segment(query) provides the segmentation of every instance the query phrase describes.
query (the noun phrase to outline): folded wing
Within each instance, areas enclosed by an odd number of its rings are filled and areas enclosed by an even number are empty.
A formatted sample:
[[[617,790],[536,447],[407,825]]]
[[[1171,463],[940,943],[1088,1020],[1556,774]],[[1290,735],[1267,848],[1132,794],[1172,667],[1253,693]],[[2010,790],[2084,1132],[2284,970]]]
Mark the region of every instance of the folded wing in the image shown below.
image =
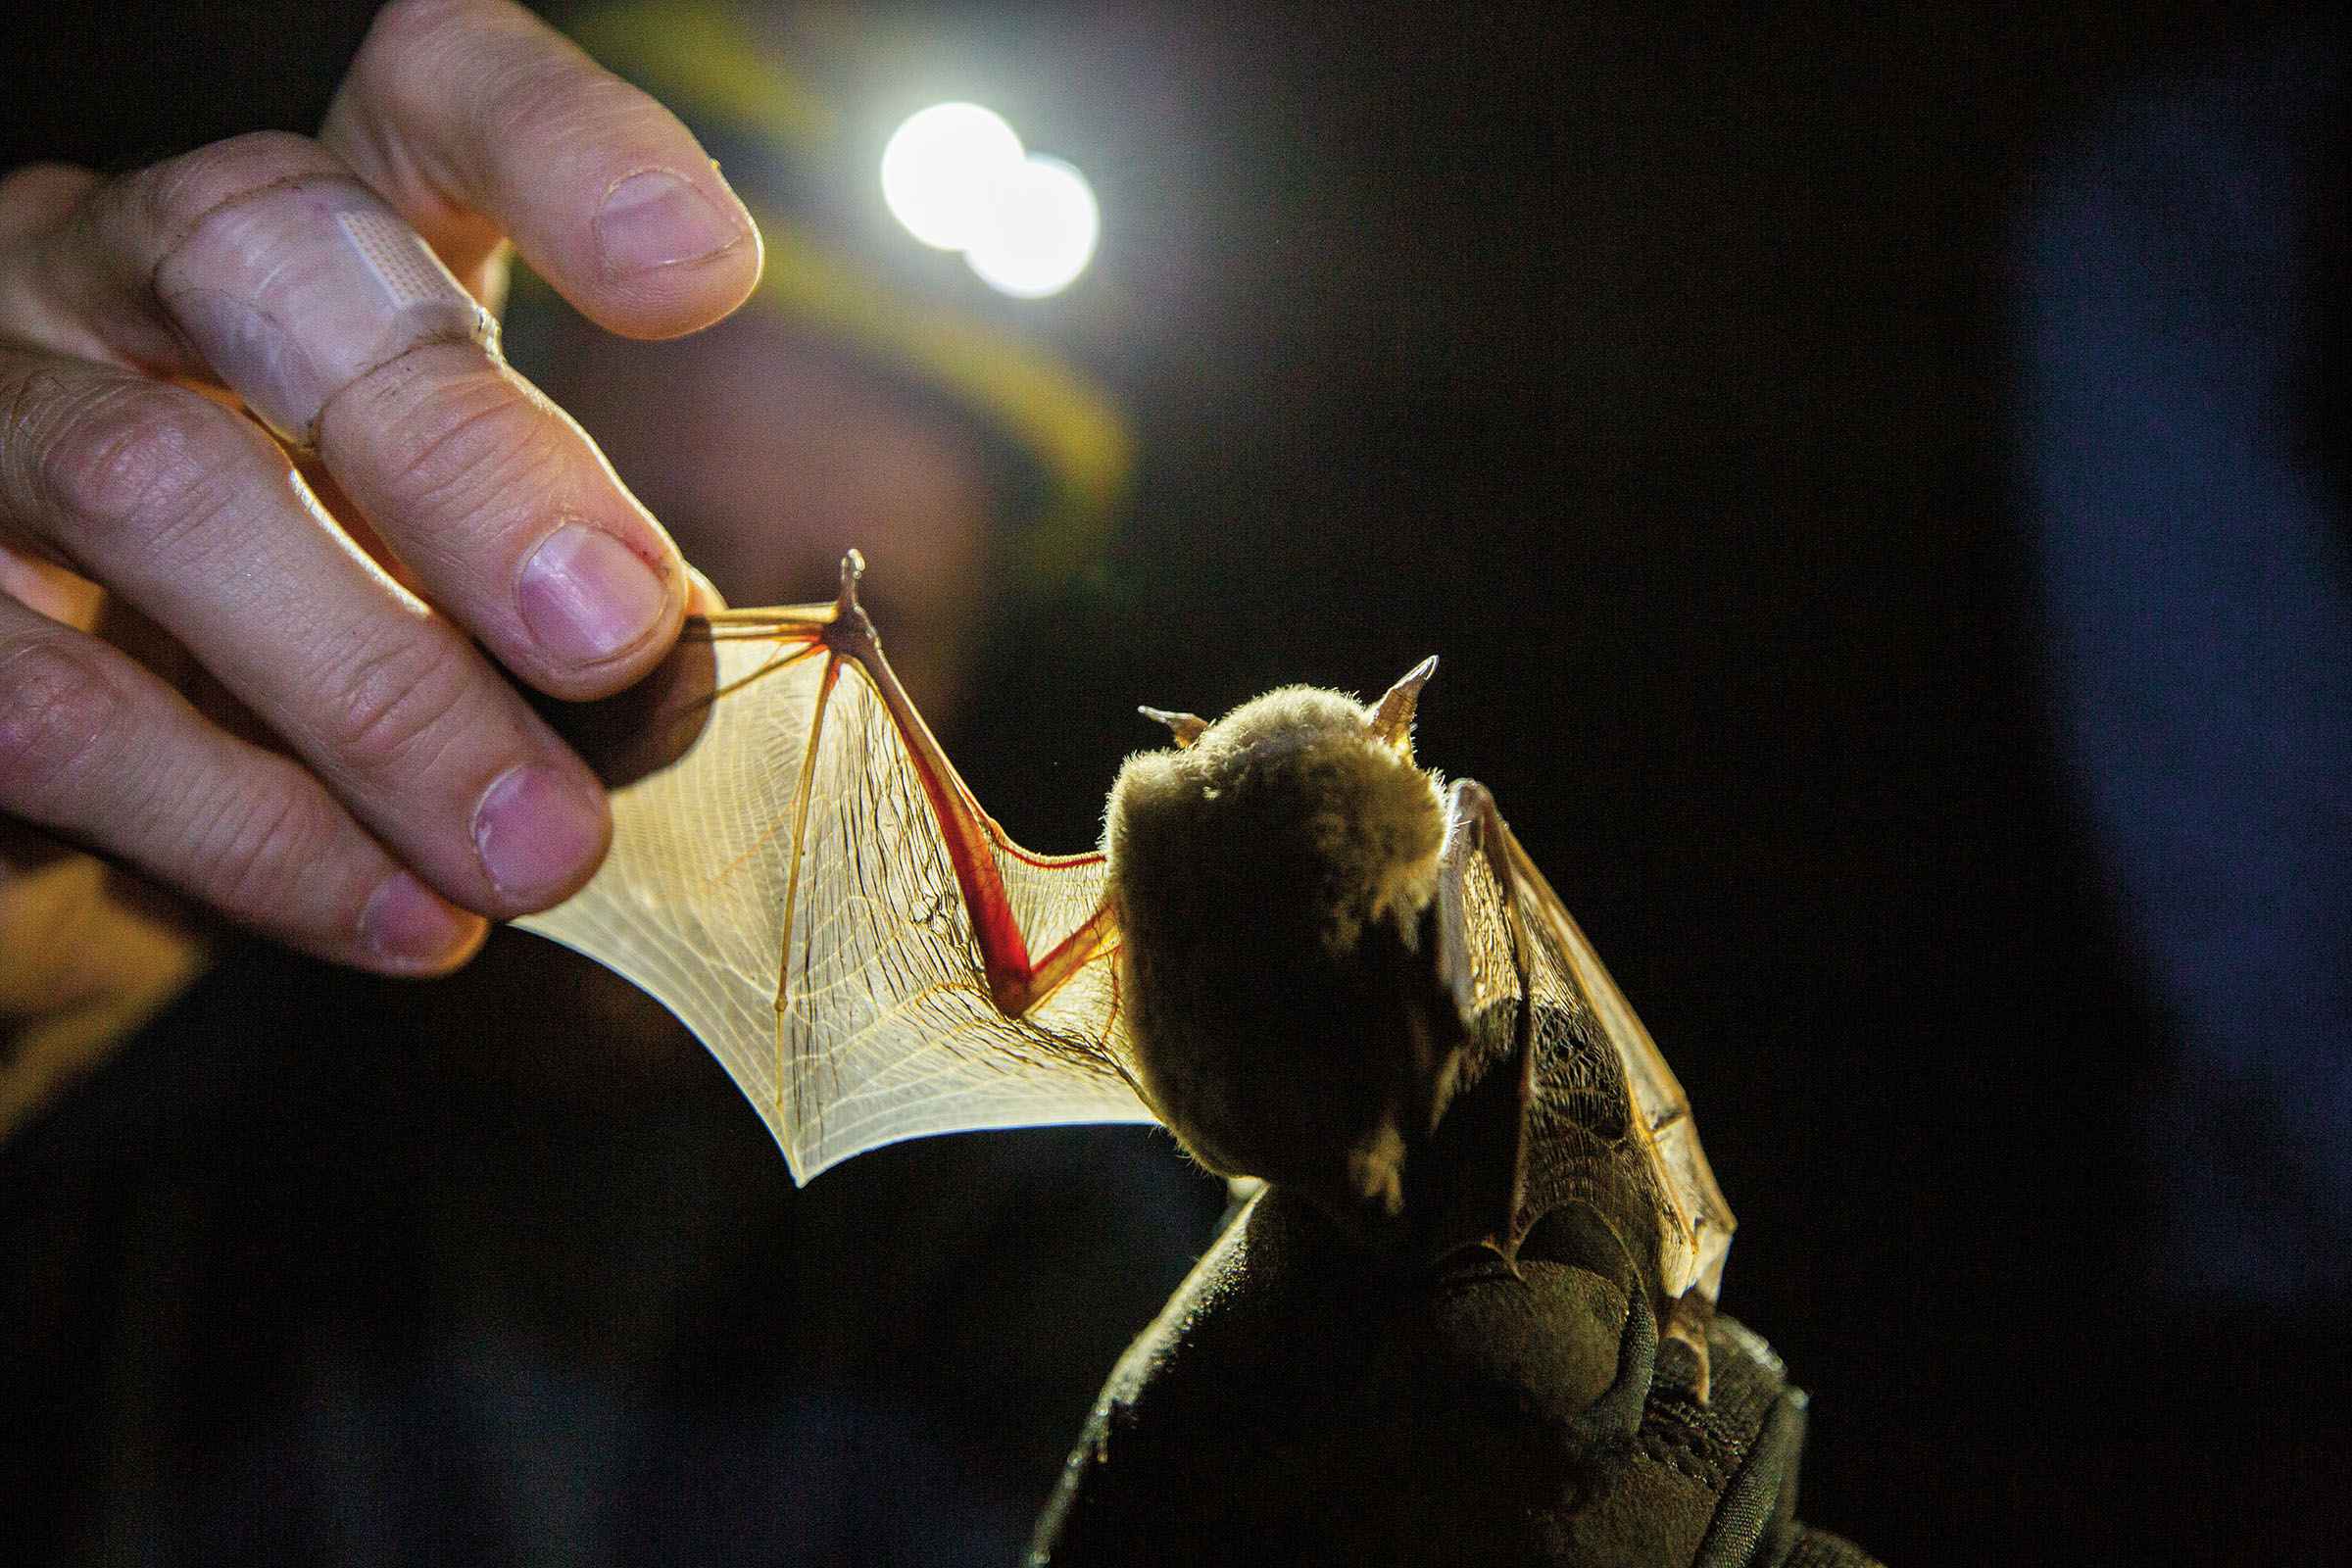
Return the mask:
[[[1538,995],[1571,993],[1580,998],[1601,1024],[1622,1069],[1634,1114],[1634,1129],[1662,1196],[1658,1220],[1658,1264],[1662,1291],[1669,1300],[1694,1289],[1707,1303],[1715,1301],[1736,1221],[1709,1168],[1684,1090],[1591,944],[1515,837],[1497,814],[1489,817],[1486,831],[1497,838],[1510,873],[1511,892],[1530,942],[1530,988]]]

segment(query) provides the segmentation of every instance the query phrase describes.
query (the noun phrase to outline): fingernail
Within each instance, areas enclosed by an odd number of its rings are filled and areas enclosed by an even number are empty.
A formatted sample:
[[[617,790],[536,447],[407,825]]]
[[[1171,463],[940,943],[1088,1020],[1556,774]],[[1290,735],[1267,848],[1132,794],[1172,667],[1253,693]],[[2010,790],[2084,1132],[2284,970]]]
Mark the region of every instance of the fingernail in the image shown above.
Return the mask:
[[[564,886],[576,878],[602,851],[609,831],[602,806],[566,775],[545,764],[522,764],[504,772],[484,793],[473,815],[472,836],[481,860],[502,894],[527,898]]]
[[[631,175],[617,182],[608,193],[593,222],[606,266],[615,272],[631,273],[708,258],[740,243],[747,235],[745,228],[685,180],[667,172],[654,171]]]
[[[707,614],[723,611],[728,607],[725,598],[710,579],[699,569],[688,564],[686,567],[689,584],[688,612],[692,613]]]
[[[634,552],[608,533],[574,522],[559,529],[543,542],[524,564],[517,585],[520,612],[535,640],[558,661],[569,664],[594,664],[643,642],[668,608],[668,589]]]
[[[367,902],[360,918],[361,935],[376,955],[403,967],[432,967],[448,961],[475,938],[477,919],[448,905],[406,871],[397,871],[384,878]]]

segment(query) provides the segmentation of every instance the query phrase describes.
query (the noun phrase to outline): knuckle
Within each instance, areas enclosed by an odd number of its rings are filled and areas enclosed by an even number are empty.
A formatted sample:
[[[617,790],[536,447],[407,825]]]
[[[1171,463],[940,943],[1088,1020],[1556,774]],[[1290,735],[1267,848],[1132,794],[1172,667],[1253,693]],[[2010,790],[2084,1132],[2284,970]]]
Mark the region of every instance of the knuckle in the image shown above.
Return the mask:
[[[80,531],[167,528],[218,513],[233,485],[231,471],[249,452],[243,432],[226,414],[205,400],[165,383],[126,377],[57,389],[46,417],[31,433],[34,509],[74,522]]]
[[[438,639],[413,637],[368,647],[332,674],[327,701],[317,724],[319,736],[341,764],[370,777],[398,772],[412,776],[429,771],[440,755],[456,744],[471,707],[476,673],[458,649],[438,647]]]
[[[504,73],[499,91],[486,97],[480,109],[485,144],[496,149],[513,147],[591,149],[615,135],[658,126],[664,113],[638,89],[586,61],[549,55],[512,62]]]
[[[83,203],[101,178],[87,170],[57,164],[34,164],[21,167],[0,177],[0,243],[6,243],[66,219]]]
[[[50,816],[64,796],[83,782],[108,750],[106,744],[122,723],[127,697],[99,653],[71,632],[41,628],[0,648],[0,799],[21,813]]]
[[[435,525],[416,541],[422,549],[435,550],[438,529],[468,519],[479,520],[487,505],[502,516],[520,515],[561,490],[564,475],[564,444],[549,413],[498,370],[475,364],[457,376],[438,373],[441,361],[464,350],[431,344],[370,373],[361,400],[346,392],[336,403],[350,401],[356,421],[336,420],[375,448],[370,461],[382,472],[398,476],[397,505],[411,515],[430,518]]]
[[[469,33],[483,23],[485,8],[475,0],[392,0],[377,13],[348,76],[349,82],[395,114],[446,78],[444,73],[434,68],[446,52],[466,50]]]
[[[322,886],[330,882],[340,839],[331,805],[305,772],[285,759],[265,756],[250,772],[187,805],[172,857],[181,883],[216,906],[281,927],[297,923],[305,906],[318,903]]]
[[[43,192],[69,166],[36,163],[19,166],[0,174],[0,207],[26,200],[29,193]]]
[[[285,131],[255,131],[213,142],[130,175],[127,198],[146,231],[170,237],[168,245],[192,230],[206,217],[222,206],[281,181],[341,172],[341,165],[313,139]]]
[[[465,147],[457,159],[489,185],[544,176],[544,159],[594,156],[597,136],[610,136],[615,122],[667,124],[666,113],[639,90],[600,68],[560,33],[519,8],[471,0],[396,0],[380,12],[348,79],[374,116],[393,122],[438,123],[457,133]]]
[[[461,24],[468,13],[478,13],[481,8],[471,0],[393,0],[378,11],[369,39],[370,48],[397,52],[441,39],[447,29]]]

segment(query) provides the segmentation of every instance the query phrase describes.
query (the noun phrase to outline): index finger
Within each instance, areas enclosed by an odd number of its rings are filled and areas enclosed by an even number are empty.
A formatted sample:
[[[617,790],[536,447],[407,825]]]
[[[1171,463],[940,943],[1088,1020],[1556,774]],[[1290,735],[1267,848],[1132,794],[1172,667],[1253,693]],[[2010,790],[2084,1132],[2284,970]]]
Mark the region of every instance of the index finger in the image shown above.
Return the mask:
[[[319,138],[409,221],[461,276],[469,276],[505,235],[534,269],[588,317],[614,332],[645,338],[676,336],[718,320],[746,299],[758,280],[761,252],[756,227],[692,133],[654,99],[599,67],[567,39],[511,0],[396,0],[379,14],[327,114]]]

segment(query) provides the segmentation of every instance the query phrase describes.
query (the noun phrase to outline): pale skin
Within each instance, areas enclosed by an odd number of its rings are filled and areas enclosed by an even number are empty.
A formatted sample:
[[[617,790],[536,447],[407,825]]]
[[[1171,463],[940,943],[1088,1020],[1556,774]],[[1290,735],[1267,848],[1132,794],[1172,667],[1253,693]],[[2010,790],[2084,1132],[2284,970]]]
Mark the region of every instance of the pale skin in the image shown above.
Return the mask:
[[[711,603],[666,534],[570,419],[505,366],[469,301],[405,250],[418,235],[475,301],[495,302],[510,244],[592,321],[631,338],[674,337],[716,321],[748,297],[760,268],[758,234],[707,156],[674,117],[507,0],[397,0],[379,15],[317,137],[240,136],[111,180],[58,166],[18,170],[0,182],[0,879],[64,843],[131,868],[202,908],[329,959],[393,974],[436,974],[465,961],[493,920],[553,906],[588,879],[611,835],[603,791],[499,671],[556,697],[590,698],[621,690],[662,659],[689,612]],[[153,621],[233,702],[199,705],[94,631],[109,601]],[[372,536],[380,567],[325,516],[328,506]]]

